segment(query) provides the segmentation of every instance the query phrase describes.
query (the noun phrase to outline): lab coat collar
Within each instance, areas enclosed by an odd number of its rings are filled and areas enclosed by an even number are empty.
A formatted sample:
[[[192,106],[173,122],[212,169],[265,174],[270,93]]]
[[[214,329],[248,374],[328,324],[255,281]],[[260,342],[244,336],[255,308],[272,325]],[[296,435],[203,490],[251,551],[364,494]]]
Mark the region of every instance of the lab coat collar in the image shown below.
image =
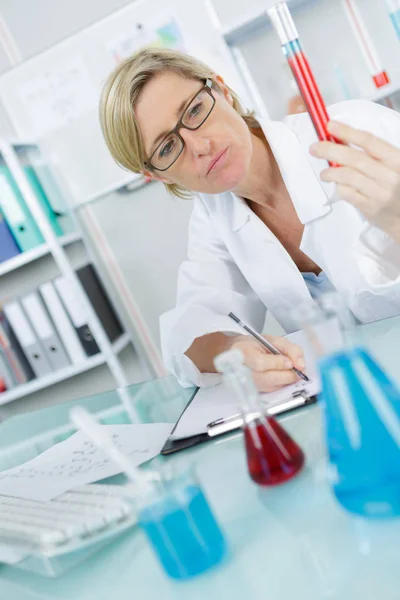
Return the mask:
[[[250,218],[251,214],[251,210],[248,204],[243,198],[232,193],[233,198],[234,202],[233,204],[234,208],[232,216],[232,230],[236,232],[242,228]]]
[[[285,123],[258,119],[277,162],[288,191],[291,197],[300,221],[305,224],[315,220],[329,213],[331,209],[328,196],[319,178],[319,174],[321,162],[307,155],[304,148],[294,130]],[[232,193],[234,200],[234,213],[232,217],[232,231],[238,231],[250,218],[251,210],[244,199]]]

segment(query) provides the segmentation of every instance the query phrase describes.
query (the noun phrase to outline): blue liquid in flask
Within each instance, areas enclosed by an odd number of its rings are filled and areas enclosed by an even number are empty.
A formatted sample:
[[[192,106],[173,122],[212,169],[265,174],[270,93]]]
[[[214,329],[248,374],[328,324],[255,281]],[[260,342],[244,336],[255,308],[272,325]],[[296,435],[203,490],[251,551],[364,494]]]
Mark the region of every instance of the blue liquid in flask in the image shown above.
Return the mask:
[[[191,485],[173,493],[142,509],[139,517],[140,523],[160,560],[167,574],[174,579],[184,579],[197,575],[220,562],[226,553],[226,546],[224,538],[206,499],[202,491],[198,486]]]
[[[367,517],[391,517],[400,515],[400,393],[382,369],[364,348],[357,346],[352,348],[338,351],[321,359],[320,364],[323,391],[322,396],[325,412],[325,424],[332,474],[333,489],[337,499],[344,508],[353,513]]]

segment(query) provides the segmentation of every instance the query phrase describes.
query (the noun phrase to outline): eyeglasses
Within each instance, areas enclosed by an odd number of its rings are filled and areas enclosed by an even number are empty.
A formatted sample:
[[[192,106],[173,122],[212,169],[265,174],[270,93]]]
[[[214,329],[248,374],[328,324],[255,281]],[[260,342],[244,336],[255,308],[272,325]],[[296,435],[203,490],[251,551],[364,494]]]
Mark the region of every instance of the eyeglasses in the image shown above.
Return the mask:
[[[194,96],[185,109],[175,128],[166,135],[145,163],[146,168],[161,171],[166,171],[174,164],[181,154],[186,144],[178,131],[182,128],[193,130],[198,130],[209,116],[215,105],[215,99],[211,92],[212,86],[212,81],[207,79],[201,90]]]

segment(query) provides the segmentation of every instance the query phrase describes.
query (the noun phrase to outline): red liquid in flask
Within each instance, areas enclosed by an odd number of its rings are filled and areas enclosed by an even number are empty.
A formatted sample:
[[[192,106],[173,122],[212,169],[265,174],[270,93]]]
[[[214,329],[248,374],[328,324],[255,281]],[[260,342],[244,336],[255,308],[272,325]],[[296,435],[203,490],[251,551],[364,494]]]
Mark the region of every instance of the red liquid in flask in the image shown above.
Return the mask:
[[[244,435],[249,474],[256,483],[263,486],[271,486],[283,483],[295,476],[303,467],[305,459],[303,451],[291,437],[272,416],[267,416],[262,419],[257,419],[244,427]]]

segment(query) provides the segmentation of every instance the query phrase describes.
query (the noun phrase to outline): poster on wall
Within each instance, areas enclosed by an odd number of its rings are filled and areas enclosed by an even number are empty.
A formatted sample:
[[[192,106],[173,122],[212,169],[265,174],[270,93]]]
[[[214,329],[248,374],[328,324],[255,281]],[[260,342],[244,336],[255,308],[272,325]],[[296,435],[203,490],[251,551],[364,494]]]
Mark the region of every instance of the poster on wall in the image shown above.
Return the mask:
[[[109,43],[107,48],[115,66],[117,65],[136,51],[144,47],[149,46],[164,47],[178,50],[185,51],[185,46],[180,28],[175,20],[172,18],[158,26],[148,27],[137,23],[135,30],[129,34],[125,34]]]
[[[33,127],[37,138],[41,138],[58,129],[62,128],[95,108],[98,102],[98,93],[92,81],[89,69],[81,56],[76,54],[59,61],[54,65],[26,81],[18,87],[17,92],[26,113]]]

